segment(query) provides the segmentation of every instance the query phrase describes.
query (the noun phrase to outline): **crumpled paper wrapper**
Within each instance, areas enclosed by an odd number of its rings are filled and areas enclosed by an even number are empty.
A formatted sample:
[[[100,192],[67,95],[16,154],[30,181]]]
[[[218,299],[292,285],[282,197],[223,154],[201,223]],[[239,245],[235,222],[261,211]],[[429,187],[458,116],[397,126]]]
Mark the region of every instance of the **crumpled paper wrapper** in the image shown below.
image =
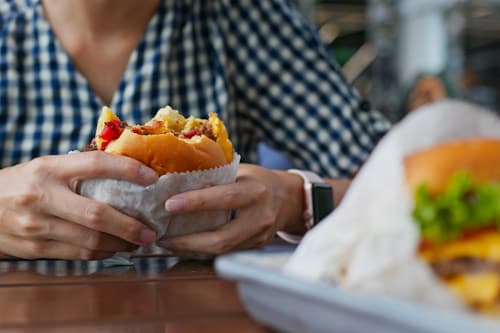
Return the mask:
[[[167,199],[176,194],[188,191],[211,187],[217,185],[229,184],[235,181],[240,158],[239,154],[234,154],[233,162],[229,165],[208,170],[191,172],[166,174],[160,177],[156,183],[146,187],[124,181],[109,179],[84,180],[80,185],[78,192],[82,195],[110,205],[125,214],[137,219],[156,231],[158,239],[217,229],[229,221],[229,211],[211,211],[174,215],[168,212],[164,205]]]
[[[319,280],[338,284],[353,290],[398,297],[425,304],[462,309],[463,305],[433,274],[429,267],[415,256],[419,238],[419,231],[411,216],[412,204],[411,195],[406,187],[404,175],[403,158],[410,153],[445,141],[473,137],[493,137],[500,138],[500,117],[477,106],[456,101],[448,100],[424,107],[412,113],[390,131],[381,141],[354,181],[339,207],[306,235],[294,254],[284,268],[285,272],[312,280]]]

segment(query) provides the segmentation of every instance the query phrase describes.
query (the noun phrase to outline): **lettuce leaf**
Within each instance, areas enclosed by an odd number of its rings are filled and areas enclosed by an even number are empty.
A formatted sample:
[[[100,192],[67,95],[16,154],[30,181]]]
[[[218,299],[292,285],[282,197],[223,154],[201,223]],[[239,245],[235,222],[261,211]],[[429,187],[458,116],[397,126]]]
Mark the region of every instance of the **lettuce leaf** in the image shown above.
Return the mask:
[[[476,183],[466,172],[459,172],[452,177],[448,186],[444,192],[435,196],[430,195],[427,187],[424,183],[418,187],[415,194],[415,206],[412,214],[415,220],[419,225],[422,237],[428,240],[436,242],[442,242],[459,238],[463,231],[493,226],[500,229],[500,183]]]

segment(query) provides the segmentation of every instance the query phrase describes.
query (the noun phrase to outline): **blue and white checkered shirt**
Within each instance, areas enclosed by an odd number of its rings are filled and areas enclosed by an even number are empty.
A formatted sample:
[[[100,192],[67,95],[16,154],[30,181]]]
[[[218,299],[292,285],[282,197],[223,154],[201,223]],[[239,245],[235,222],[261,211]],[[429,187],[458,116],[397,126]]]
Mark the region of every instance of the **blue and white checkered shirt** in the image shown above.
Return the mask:
[[[291,7],[287,0],[195,0],[185,1],[163,0],[131,58],[110,105],[120,118],[130,123],[141,123],[150,119],[157,109],[168,104],[186,114],[205,118],[210,111],[216,111],[226,123],[236,149],[246,162],[256,162],[257,142],[262,141],[284,153],[297,168],[307,169],[329,177],[349,176],[359,167],[381,135],[388,129],[389,123],[377,112],[362,110],[359,96],[346,82],[327,48],[316,33],[315,28]],[[103,104],[58,42],[45,16],[39,0],[1,0],[0,5],[0,167],[10,166],[45,154],[59,154],[82,148],[91,141],[99,112]]]

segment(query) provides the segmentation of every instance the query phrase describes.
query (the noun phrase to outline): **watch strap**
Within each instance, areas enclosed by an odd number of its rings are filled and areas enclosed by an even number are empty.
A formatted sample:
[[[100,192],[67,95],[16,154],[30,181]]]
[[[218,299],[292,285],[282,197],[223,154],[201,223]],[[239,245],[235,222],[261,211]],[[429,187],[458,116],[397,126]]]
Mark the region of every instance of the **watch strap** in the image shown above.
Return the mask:
[[[313,213],[313,208],[312,197],[311,193],[312,183],[324,183],[323,179],[316,174],[312,172],[303,170],[293,169],[289,169],[288,172],[299,175],[303,179],[304,183],[303,189],[304,191],[304,210],[303,217],[306,228],[308,230],[312,228],[314,224]],[[280,238],[290,243],[294,244],[298,244],[302,240],[302,236],[299,236],[287,233],[283,231],[278,231],[277,234]]]
[[[287,172],[296,174],[302,177],[304,184],[303,186],[304,190],[304,211],[303,216],[306,227],[307,230],[311,229],[314,225],[313,213],[312,190],[312,183],[324,183],[323,179],[316,174],[312,172],[303,170],[293,169],[289,169]]]

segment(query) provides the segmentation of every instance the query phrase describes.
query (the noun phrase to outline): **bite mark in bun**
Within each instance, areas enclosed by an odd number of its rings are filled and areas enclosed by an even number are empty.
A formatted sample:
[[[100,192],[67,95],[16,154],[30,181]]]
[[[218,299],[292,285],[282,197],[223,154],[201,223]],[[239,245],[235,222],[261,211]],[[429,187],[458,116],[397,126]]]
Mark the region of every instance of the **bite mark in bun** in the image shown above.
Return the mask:
[[[233,156],[233,147],[224,124],[215,113],[211,113],[208,120],[193,117],[185,118],[175,110],[170,107],[161,108],[152,120],[143,125],[129,125],[118,118],[110,108],[104,107],[98,121],[94,142],[95,148],[112,154],[127,156],[138,160],[154,169],[160,175],[175,172],[183,172],[209,169],[222,166],[232,162]]]

